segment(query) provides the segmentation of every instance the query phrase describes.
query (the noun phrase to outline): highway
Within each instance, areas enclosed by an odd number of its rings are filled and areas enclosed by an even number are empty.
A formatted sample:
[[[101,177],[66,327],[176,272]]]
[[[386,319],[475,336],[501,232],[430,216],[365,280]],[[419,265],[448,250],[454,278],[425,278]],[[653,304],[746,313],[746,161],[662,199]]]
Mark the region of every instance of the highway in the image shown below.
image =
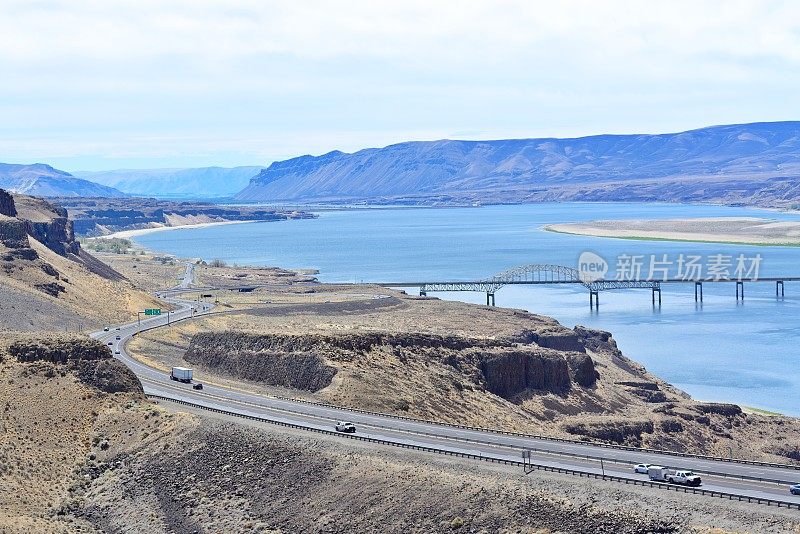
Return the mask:
[[[748,497],[773,500],[800,505],[800,496],[792,496],[787,489],[789,484],[800,482],[800,470],[789,467],[745,464],[712,459],[684,457],[648,451],[615,449],[583,442],[568,442],[450,426],[377,414],[366,414],[340,408],[257,394],[207,383],[200,376],[195,379],[204,383],[204,390],[194,391],[190,385],[172,381],[166,372],[144,365],[129,355],[124,345],[139,331],[167,326],[167,316],[154,316],[141,320],[141,327],[136,321],[93,333],[92,337],[110,345],[116,356],[135,373],[142,383],[146,393],[189,402],[202,406],[314,428],[332,430],[336,420],[352,421],[356,425],[358,434],[381,440],[491,457],[521,461],[522,450],[531,450],[531,463],[592,473],[602,473],[637,480],[647,480],[647,474],[634,474],[632,466],[640,462],[696,471],[703,479],[702,489],[731,493]],[[169,297],[164,299],[178,308],[170,314],[172,323],[211,311],[212,305]],[[189,288],[193,274],[190,265],[179,287]]]

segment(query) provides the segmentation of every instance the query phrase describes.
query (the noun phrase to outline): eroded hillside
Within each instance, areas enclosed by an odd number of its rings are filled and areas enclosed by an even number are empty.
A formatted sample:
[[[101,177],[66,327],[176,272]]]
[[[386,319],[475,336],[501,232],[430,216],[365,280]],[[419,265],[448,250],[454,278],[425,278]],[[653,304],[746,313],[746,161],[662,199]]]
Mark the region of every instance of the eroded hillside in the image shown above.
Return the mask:
[[[609,333],[579,327],[567,329],[552,319],[521,311],[412,297],[375,288],[304,284],[260,289],[244,296],[219,291],[214,297],[220,303],[214,315],[144,334],[130,345],[132,352],[149,363],[165,369],[172,365],[191,365],[207,381],[378,412],[467,425],[663,449],[784,462],[798,459],[800,425],[796,419],[746,414],[736,405],[695,402],[620,353]]]
[[[22,196],[13,196],[0,189],[0,330],[34,331],[47,330],[87,330],[107,323],[128,321],[138,310],[159,305],[156,300],[135,288],[128,280],[108,266],[83,251],[74,237],[72,226],[65,211],[40,199]]]
[[[642,488],[636,488],[542,472],[526,476],[520,469],[408,451],[255,423],[244,424],[171,411],[146,400],[134,375],[113,359],[105,345],[79,337],[17,335],[0,340],[0,500],[0,533],[91,532],[206,533],[217,532],[569,532],[582,533],[711,532],[713,527],[791,532],[798,526],[793,512]]]

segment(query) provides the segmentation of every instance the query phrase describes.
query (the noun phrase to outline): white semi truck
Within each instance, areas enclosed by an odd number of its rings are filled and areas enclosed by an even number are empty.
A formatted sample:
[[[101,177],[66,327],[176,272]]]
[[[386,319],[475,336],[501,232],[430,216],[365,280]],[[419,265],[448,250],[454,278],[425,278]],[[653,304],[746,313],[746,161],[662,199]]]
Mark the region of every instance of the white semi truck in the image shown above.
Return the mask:
[[[177,367],[172,367],[170,375],[171,380],[178,381],[184,383],[191,383],[193,376],[193,370],[189,368]]]

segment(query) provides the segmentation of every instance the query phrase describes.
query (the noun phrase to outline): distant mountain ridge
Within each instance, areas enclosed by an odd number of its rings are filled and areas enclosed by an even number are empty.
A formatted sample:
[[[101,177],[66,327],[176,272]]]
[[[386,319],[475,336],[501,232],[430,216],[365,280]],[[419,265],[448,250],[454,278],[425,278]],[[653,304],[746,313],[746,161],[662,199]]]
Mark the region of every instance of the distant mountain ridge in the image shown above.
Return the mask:
[[[428,142],[407,142],[380,148],[365,149],[351,154],[335,151],[317,157],[305,156],[274,163],[259,173],[235,198],[242,201],[347,202],[357,200],[384,202],[432,203],[457,201],[476,202],[518,202],[542,200],[635,200],[708,201],[765,205],[783,205],[800,200],[800,122],[791,121],[707,127],[679,133],[647,135],[601,135],[567,139],[549,138],[488,141],[443,140]]]
[[[227,197],[233,196],[248,184],[249,180],[264,167],[258,166],[241,166],[232,168],[215,167],[159,169],[127,169],[104,171],[76,171],[74,175],[108,186],[113,187],[131,195],[164,198],[192,198],[197,199]]]
[[[44,197],[77,197],[122,197],[126,195],[116,189],[98,184],[76,177],[69,173],[41,163],[31,164],[14,164],[0,163],[0,188],[21,194]]]

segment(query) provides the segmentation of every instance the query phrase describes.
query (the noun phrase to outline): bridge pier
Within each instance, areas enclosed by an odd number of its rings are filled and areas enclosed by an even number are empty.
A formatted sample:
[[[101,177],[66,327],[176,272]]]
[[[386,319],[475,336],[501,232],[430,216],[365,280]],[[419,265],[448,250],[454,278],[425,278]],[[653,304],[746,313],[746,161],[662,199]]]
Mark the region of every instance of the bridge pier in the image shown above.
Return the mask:
[[[741,300],[744,300],[744,288],[743,281],[736,281],[736,296],[737,302],[740,298],[740,287],[741,289]]]
[[[590,290],[589,295],[590,299],[590,309],[592,309],[596,306],[599,311],[599,292],[597,291]]]
[[[778,296],[783,297],[784,297],[784,281],[780,280],[776,282],[776,299]],[[780,296],[779,293],[779,286],[780,288]]]
[[[699,301],[703,303],[703,287],[702,282],[698,282],[696,280],[694,284],[695,288],[695,300],[697,303],[698,299],[698,287],[699,289]]]
[[[660,307],[662,302],[661,295],[661,290],[660,286],[656,287],[657,286],[653,286],[651,291],[652,303],[655,307],[656,302],[656,298],[655,296],[657,292],[658,294],[658,304]]]
[[[493,293],[487,292],[486,296],[487,296],[486,306],[495,306],[495,294]]]

